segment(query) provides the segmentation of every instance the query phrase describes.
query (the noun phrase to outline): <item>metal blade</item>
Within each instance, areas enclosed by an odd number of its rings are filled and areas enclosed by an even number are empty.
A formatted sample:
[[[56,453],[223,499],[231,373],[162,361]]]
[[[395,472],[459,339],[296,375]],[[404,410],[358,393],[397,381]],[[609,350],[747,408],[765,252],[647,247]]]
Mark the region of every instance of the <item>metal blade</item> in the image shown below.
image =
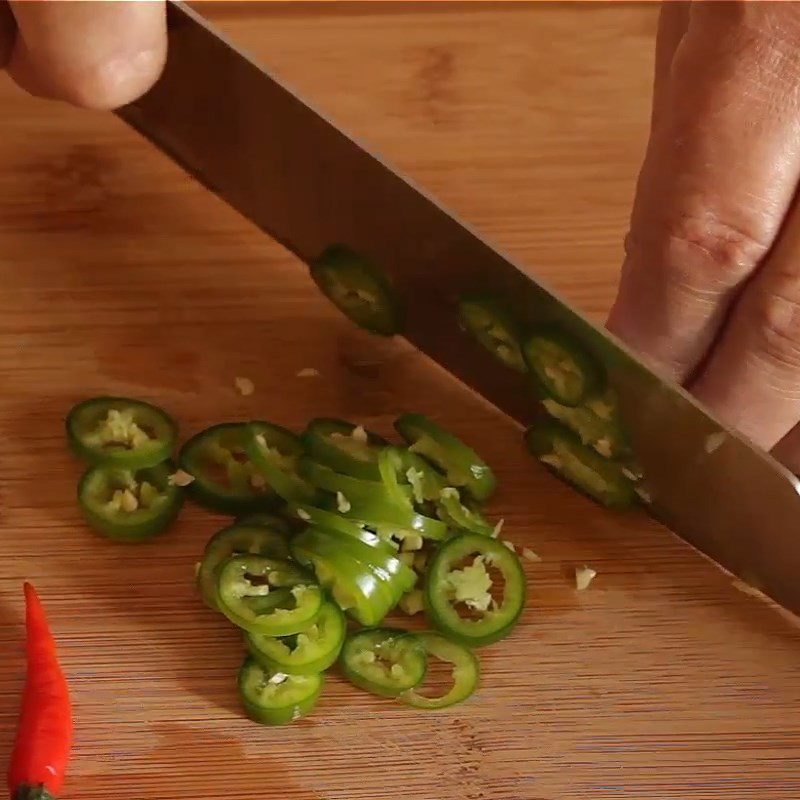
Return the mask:
[[[717,449],[707,446],[723,428],[677,386],[663,382],[605,332],[597,328],[522,271],[467,226],[361,146],[226,41],[189,9],[177,2],[170,7],[170,52],[162,79],[146,96],[118,114],[229,204],[307,263],[331,243],[345,243],[386,270],[402,296],[410,299],[404,335],[421,350],[522,425],[530,421],[536,408],[525,378],[499,365],[457,329],[454,296],[465,290],[490,290],[506,296],[524,323],[554,322],[574,333],[602,361],[617,392],[636,456],[646,475],[654,515],[691,544],[792,611],[800,614],[800,499],[797,480],[769,456],[728,431]]]

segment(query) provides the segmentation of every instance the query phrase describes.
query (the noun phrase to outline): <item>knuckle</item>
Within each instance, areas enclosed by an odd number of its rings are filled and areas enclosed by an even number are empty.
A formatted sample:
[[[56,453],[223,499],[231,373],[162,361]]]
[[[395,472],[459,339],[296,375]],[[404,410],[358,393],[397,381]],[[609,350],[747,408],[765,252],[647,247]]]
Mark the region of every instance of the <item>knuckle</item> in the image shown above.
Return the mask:
[[[685,215],[676,220],[663,221],[659,224],[646,226],[648,231],[646,238],[630,233],[626,239],[626,253],[668,273],[671,279],[688,289],[704,292],[711,290],[725,291],[735,287],[751,273],[770,248],[766,238],[753,230],[732,224],[713,214]]]
[[[800,278],[796,275],[786,275],[757,291],[754,300],[755,324],[753,328],[755,338],[754,349],[758,357],[781,368],[800,372]]]
[[[149,90],[158,78],[163,67],[164,53],[148,50],[129,57],[115,57],[91,66],[69,77],[64,88],[65,99],[75,105],[85,108],[99,110],[113,110],[136,100]]]

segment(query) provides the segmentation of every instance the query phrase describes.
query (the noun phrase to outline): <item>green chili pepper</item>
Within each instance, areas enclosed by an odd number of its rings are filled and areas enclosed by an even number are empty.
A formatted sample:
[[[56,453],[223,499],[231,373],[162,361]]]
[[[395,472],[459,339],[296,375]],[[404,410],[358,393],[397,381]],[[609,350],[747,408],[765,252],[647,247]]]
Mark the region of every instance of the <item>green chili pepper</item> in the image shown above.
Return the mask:
[[[496,297],[477,294],[463,295],[458,302],[458,315],[461,326],[471,335],[489,352],[504,365],[520,372],[527,372],[527,367],[521,351],[521,327],[500,300]]]
[[[399,301],[388,279],[370,262],[344,245],[333,245],[326,249],[311,267],[311,277],[326,297],[355,324],[376,334],[391,336],[399,333],[402,326],[402,314]]]
[[[445,476],[438,471],[430,462],[415,453],[411,452],[406,448],[397,448],[400,457],[401,481],[410,485],[415,504],[419,507],[423,507],[426,502],[438,501],[441,491],[447,486]]]
[[[329,592],[340,607],[363,625],[374,625],[381,621],[416,581],[413,571],[398,559],[340,532],[315,528],[309,528],[296,535],[291,544],[293,556],[302,564],[312,566],[319,582]]]
[[[134,470],[97,466],[90,467],[83,475],[78,488],[79,505],[88,523],[97,531],[113,539],[130,542],[144,541],[162,533],[176,518],[182,505],[184,497],[182,489],[171,485],[170,479],[173,469],[171,464],[163,463],[153,467]]]
[[[284,636],[300,633],[316,620],[323,602],[322,592],[311,575],[288,561],[268,558],[257,555],[238,555],[229,559],[220,566],[218,571],[217,594],[219,608],[231,622],[248,632],[270,636]]]
[[[508,635],[516,624],[524,607],[526,587],[525,575],[518,557],[499,541],[479,534],[465,533],[454,537],[445,542],[434,555],[428,566],[425,589],[426,613],[434,626],[453,640],[470,647],[489,645]],[[492,568],[500,571],[503,579],[502,598],[498,601],[492,596],[493,580],[490,572]]]
[[[378,460],[380,479],[389,499],[397,508],[412,512],[414,496],[413,490],[406,485],[402,485],[398,476],[403,474],[404,463],[401,449],[393,446],[388,446],[381,451]]]
[[[415,687],[403,693],[400,698],[404,703],[419,709],[433,710],[445,708],[462,702],[472,695],[478,686],[480,673],[479,661],[471,650],[436,633],[425,632],[417,635],[425,649],[428,660],[432,657],[452,665],[453,686],[444,694],[436,697],[428,696],[422,693],[422,686]]]
[[[291,637],[271,637],[254,634],[247,634],[246,639],[251,655],[266,668],[273,672],[308,675],[322,672],[329,668],[337,659],[344,643],[346,631],[346,621],[343,613],[335,603],[324,602],[316,619],[307,629]]]
[[[476,533],[485,536],[493,536],[494,528],[483,516],[479,511],[471,508],[462,502],[458,490],[453,487],[446,487],[441,491],[438,509],[440,517],[452,528]]]
[[[319,418],[309,422],[301,438],[308,454],[317,462],[339,473],[366,480],[379,481],[380,477],[377,462],[381,449],[388,444],[384,439],[360,426],[337,419]]]
[[[301,476],[312,485],[336,496],[338,501],[338,510],[342,513],[347,513],[353,504],[381,503],[391,507],[397,505],[397,496],[391,496],[380,481],[365,480],[348,475],[340,474],[304,455],[298,462],[298,470]],[[410,504],[412,495],[410,488],[406,487],[403,497],[404,501],[401,509]]]
[[[315,489],[299,476],[296,472],[298,461],[305,450],[299,438],[285,428],[266,422],[251,422],[247,427],[248,433],[245,446],[246,453],[274,492],[286,501],[293,502],[313,502],[316,496]]]
[[[296,675],[268,671],[252,658],[247,657],[238,674],[238,687],[240,699],[247,714],[253,721],[267,725],[280,725],[292,722],[310,713],[316,706],[324,684],[324,674]]]
[[[91,464],[126,469],[136,469],[155,466],[171,457],[174,448],[177,434],[177,427],[171,417],[158,407],[138,400],[114,397],[98,397],[81,402],[72,408],[66,419],[67,437],[74,452]]]
[[[405,414],[396,420],[395,427],[399,433],[409,445],[409,450],[430,460],[446,474],[448,485],[463,487],[477,500],[486,500],[496,488],[496,479],[491,469],[475,452],[456,437],[421,414]]]
[[[191,497],[199,503],[213,510],[238,515],[267,510],[279,504],[280,499],[246,453],[246,447],[249,437],[247,426],[242,423],[226,423],[210,427],[196,435],[183,446],[180,456],[181,467],[193,476],[194,480],[187,488]]]
[[[569,429],[554,420],[545,420],[531,427],[524,438],[531,453],[548,467],[586,495],[611,508],[626,508],[634,504],[637,498],[633,484],[624,474],[624,466],[602,457],[592,449],[582,444],[579,438]]]
[[[273,559],[289,559],[288,533],[285,528],[254,524],[238,523],[220,530],[208,541],[198,573],[198,582],[204,601],[212,608],[219,609],[217,596],[218,570],[221,564],[234,555],[253,554],[264,556]]]
[[[547,395],[562,405],[574,407],[579,405],[590,396],[602,388],[604,381],[604,374],[601,366],[575,339],[561,331],[546,327],[530,333],[524,342],[523,353],[528,366]]]
[[[340,658],[343,675],[356,686],[379,696],[396,697],[420,684],[425,677],[427,664],[424,647],[416,635],[402,631],[384,628],[373,628],[359,631],[347,637]]]
[[[298,518],[307,524],[322,529],[334,531],[345,534],[361,541],[366,544],[379,548],[387,554],[395,555],[397,548],[390,540],[382,538],[368,529],[365,525],[346,518],[339,514],[323,509],[306,505],[293,506],[293,511]]]
[[[345,513],[346,517],[357,520],[376,532],[380,537],[387,540],[392,537],[403,538],[409,535],[417,535],[425,539],[438,540],[446,538],[448,534],[448,529],[446,523],[411,510],[399,508],[392,504],[378,500],[352,504],[350,510]]]
[[[629,450],[620,417],[615,395],[612,390],[608,389],[603,393],[586,399],[583,404],[577,407],[564,406],[549,398],[543,400],[543,405],[548,414],[568,427],[580,438],[582,443],[591,447],[601,455],[607,458],[619,458],[627,454]]]
[[[273,514],[256,512],[258,513],[248,514],[236,518],[236,525],[260,526],[270,528],[288,536],[290,532],[288,522],[284,518]]]

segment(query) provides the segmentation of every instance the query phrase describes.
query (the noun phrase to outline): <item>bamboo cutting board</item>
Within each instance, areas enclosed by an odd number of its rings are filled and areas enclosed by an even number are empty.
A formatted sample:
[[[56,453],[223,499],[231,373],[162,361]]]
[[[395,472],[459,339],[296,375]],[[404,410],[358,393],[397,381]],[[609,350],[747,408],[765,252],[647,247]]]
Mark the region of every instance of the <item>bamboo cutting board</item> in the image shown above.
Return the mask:
[[[298,264],[109,115],[84,113],[29,99],[2,81],[0,156],[0,485],[0,762],[8,758],[22,682],[21,581],[33,579],[46,602],[75,700],[76,742],[65,800],[172,800],[198,798],[309,800],[617,800],[776,800],[800,797],[800,637],[795,626],[767,604],[735,590],[729,578],[642,514],[609,514],[572,493],[527,458],[516,428],[402,343],[376,342],[341,319],[316,292]],[[193,589],[193,564],[222,519],[190,507],[164,539],[139,547],[116,545],[86,531],[74,503],[79,466],[65,451],[62,416],[81,397],[107,393],[136,395],[168,408],[188,435],[215,421],[264,417],[299,430],[313,415],[347,416],[387,434],[396,413],[417,409],[445,422],[487,457],[501,482],[490,512],[505,521],[504,536],[541,554],[542,564],[525,563],[531,585],[528,609],[514,636],[482,652],[483,688],[468,704],[437,714],[417,713],[365,695],[332,676],[316,715],[283,729],[263,729],[245,720],[236,706],[234,678],[242,653],[236,633],[200,603]],[[612,300],[628,207],[646,134],[655,8],[640,5],[446,4],[423,5],[247,4],[210,8],[228,34],[596,318]],[[587,592],[577,593],[564,572],[584,562],[600,573]],[[252,378],[257,392],[244,399],[233,390],[236,375]],[[296,377],[307,366],[320,370],[319,378]]]

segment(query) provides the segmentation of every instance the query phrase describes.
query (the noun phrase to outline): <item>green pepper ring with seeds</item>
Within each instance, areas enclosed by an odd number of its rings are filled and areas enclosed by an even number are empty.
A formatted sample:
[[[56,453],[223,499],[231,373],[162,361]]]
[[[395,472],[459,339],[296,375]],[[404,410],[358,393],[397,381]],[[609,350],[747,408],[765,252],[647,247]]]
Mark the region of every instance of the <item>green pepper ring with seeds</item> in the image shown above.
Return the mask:
[[[337,244],[329,247],[315,260],[310,269],[311,277],[325,296],[346,316],[358,326],[378,335],[391,336],[398,334],[402,328],[402,313],[399,300],[387,277],[373,264],[345,245]]]
[[[68,414],[65,423],[68,441],[73,452],[90,464],[129,469],[152,467],[166,460],[172,455],[177,436],[177,425],[169,415],[158,407],[143,401],[121,397],[102,396],[89,399],[75,405]]]
[[[523,344],[522,351],[530,371],[545,394],[565,406],[576,407],[591,395],[602,389],[605,383],[605,375],[601,364],[573,337],[552,327],[542,327],[529,333]]]
[[[495,358],[507,367],[519,372],[527,372],[528,368],[521,350],[521,327],[498,298],[490,295],[474,294],[465,294],[458,299],[458,315],[461,326],[483,347]]]
[[[634,483],[626,477],[624,465],[605,458],[590,447],[583,444],[575,433],[561,423],[551,419],[545,419],[534,424],[525,434],[525,441],[529,451],[551,470],[587,496],[610,508],[624,509],[636,504],[637,498]]]
[[[136,470],[99,466],[89,467],[79,482],[78,491],[79,506],[89,525],[97,531],[112,539],[128,542],[140,542],[148,540],[163,532],[176,518],[184,501],[184,490],[170,484],[170,476],[175,470],[169,461],[155,466]]]

